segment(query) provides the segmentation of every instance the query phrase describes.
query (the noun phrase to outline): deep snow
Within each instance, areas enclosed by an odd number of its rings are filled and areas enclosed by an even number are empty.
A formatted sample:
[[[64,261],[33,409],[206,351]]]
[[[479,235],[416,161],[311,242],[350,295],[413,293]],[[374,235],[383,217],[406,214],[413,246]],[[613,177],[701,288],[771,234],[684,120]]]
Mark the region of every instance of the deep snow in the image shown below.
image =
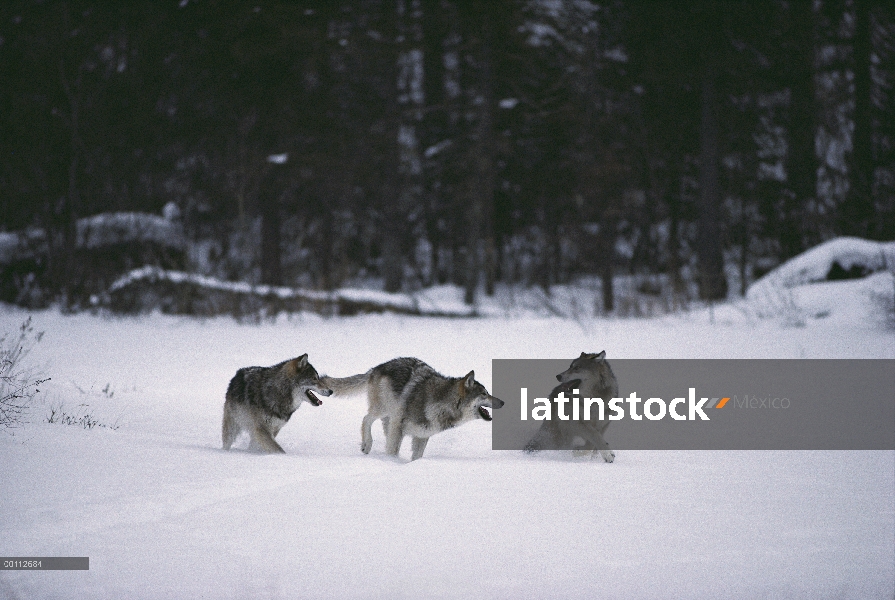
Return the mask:
[[[248,326],[225,318],[200,321],[156,315],[140,319],[35,313],[35,325],[47,333],[29,358],[53,378],[35,404],[30,424],[0,437],[0,556],[90,556],[90,571],[47,572],[0,571],[0,598],[586,598],[892,598],[895,593],[895,452],[621,452],[613,465],[548,452],[537,455],[490,451],[490,426],[480,420],[432,438],[423,459],[409,464],[409,441],[398,461],[385,457],[379,427],[371,456],[358,452],[363,398],[325,398],[323,407],[302,406],[278,438],[288,455],[266,456],[220,450],[220,420],[225,385],[238,367],[270,364],[306,352],[319,371],[338,376],[355,374],[398,355],[418,356],[448,375],[464,375],[470,368],[490,388],[492,358],[567,358],[604,349],[611,358],[895,358],[895,331],[886,327],[860,286],[865,282],[837,282],[826,315],[806,310],[802,327],[788,327],[786,319],[758,319],[744,303],[655,320],[568,320],[536,317],[453,320],[382,315],[329,319],[304,314]],[[90,416],[116,428],[84,428],[44,422],[50,408]],[[26,313],[0,306],[0,332],[15,329]],[[796,293],[795,300],[828,295],[813,289]]]

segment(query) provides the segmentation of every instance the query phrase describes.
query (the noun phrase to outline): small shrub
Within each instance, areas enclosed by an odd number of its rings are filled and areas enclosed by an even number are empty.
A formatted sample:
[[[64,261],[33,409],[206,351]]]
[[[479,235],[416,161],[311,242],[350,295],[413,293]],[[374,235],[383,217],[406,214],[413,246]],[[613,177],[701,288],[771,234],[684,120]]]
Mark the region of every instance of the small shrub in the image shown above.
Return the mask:
[[[50,379],[38,377],[33,370],[24,366],[24,360],[33,348],[42,338],[43,332],[35,332],[29,316],[19,328],[16,334],[4,334],[0,339],[0,428],[8,429],[19,426],[25,422],[27,411],[32,400],[40,391],[39,386]]]
[[[46,420],[49,423],[55,423],[79,426],[89,430],[95,427],[117,430],[120,426],[117,422],[110,424],[102,422],[89,412],[89,404],[79,404],[77,409],[74,413],[67,412],[61,404],[50,407],[50,412]]]

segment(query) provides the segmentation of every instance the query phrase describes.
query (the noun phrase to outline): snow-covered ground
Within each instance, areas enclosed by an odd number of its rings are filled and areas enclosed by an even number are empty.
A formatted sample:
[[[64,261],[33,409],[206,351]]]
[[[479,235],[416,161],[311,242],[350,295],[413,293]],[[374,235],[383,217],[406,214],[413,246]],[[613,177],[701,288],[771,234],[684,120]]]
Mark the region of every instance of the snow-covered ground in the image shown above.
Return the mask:
[[[621,452],[613,465],[555,453],[498,452],[490,450],[490,426],[481,420],[433,437],[423,459],[409,464],[409,442],[397,462],[384,456],[381,429],[374,429],[374,451],[367,457],[359,452],[363,398],[325,398],[323,407],[302,406],[278,437],[287,455],[267,456],[219,449],[221,412],[226,385],[238,367],[271,364],[306,352],[319,371],[338,376],[358,373],[398,355],[419,356],[446,374],[461,375],[474,368],[478,379],[491,387],[491,358],[566,358],[604,349],[611,358],[895,358],[895,334],[868,285],[891,301],[891,289],[870,279],[795,290],[792,298],[805,317],[796,328],[786,318],[760,319],[743,303],[654,320],[570,320],[551,317],[440,319],[380,315],[327,319],[305,314],[249,326],[224,318],[201,321],[156,315],[139,319],[39,312],[33,323],[47,333],[28,359],[53,378],[36,400],[30,423],[0,437],[0,556],[89,556],[90,571],[0,571],[0,598],[890,598],[895,594],[895,452]],[[45,421],[51,409],[99,421],[92,429]],[[26,313],[0,306],[0,332],[16,329]]]

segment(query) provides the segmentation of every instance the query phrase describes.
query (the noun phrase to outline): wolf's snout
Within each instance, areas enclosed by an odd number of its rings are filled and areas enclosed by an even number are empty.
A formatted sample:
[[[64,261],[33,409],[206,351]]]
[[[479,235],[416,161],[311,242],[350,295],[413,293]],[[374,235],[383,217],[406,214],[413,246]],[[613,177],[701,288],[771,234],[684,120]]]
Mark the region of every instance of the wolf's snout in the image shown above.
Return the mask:
[[[495,397],[491,397],[493,398],[492,402],[494,409],[498,409],[503,407],[505,403],[500,399]]]
[[[557,376],[556,374],[556,379],[561,382],[562,380],[562,374],[558,374]]]
[[[323,390],[319,390],[319,393],[324,396],[330,396],[334,393],[332,389],[321,389]]]

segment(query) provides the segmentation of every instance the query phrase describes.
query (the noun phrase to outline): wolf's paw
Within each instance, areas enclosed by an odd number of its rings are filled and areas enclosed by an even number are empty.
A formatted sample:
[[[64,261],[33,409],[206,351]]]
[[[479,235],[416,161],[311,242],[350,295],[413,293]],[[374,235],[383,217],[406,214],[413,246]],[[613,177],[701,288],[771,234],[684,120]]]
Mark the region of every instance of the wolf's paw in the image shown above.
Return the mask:
[[[369,454],[371,450],[372,444],[372,440],[368,440],[370,441],[362,441],[361,445],[361,449],[362,453],[367,454]]]
[[[607,463],[612,463],[614,460],[616,455],[615,455],[614,451],[608,450],[601,450],[600,453],[603,459]]]

